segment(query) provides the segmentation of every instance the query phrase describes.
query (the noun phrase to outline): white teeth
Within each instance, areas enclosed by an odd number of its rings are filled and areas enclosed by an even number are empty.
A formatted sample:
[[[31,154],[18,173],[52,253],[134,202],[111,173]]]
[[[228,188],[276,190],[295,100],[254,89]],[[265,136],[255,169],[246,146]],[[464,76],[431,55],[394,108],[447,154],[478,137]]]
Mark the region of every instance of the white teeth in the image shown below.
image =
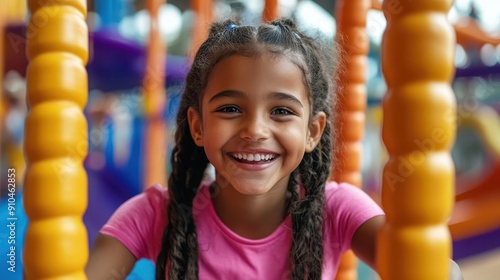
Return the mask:
[[[271,160],[275,158],[275,156],[270,154],[250,154],[234,153],[236,154],[232,154],[232,156],[238,159],[243,159],[249,161],[264,161]]]

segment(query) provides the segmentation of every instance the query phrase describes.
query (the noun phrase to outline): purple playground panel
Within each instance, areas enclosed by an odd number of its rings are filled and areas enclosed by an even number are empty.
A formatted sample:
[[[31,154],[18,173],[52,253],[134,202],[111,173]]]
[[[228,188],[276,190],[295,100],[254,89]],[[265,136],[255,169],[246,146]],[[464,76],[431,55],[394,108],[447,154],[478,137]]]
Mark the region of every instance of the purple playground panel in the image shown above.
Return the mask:
[[[492,230],[481,234],[475,235],[471,237],[458,240],[453,241],[453,259],[457,260],[469,257],[498,248],[500,248],[500,227]]]
[[[467,68],[457,68],[455,74],[455,78],[464,77],[489,77],[496,74],[496,75],[500,74],[500,63],[496,63],[498,64],[491,66],[477,65],[473,65]]]
[[[145,47],[135,41],[125,38],[112,29],[103,29],[89,34],[89,60],[87,66],[89,85],[89,90],[97,89],[104,92],[113,91],[127,90],[142,86],[142,80],[146,71],[157,71],[153,69],[146,70],[146,51]],[[22,76],[26,76],[26,70],[28,63],[26,55],[26,25],[10,25],[5,28],[5,33],[3,62],[5,71],[14,70],[21,74]],[[167,55],[165,69],[161,70],[167,85],[175,85],[183,82],[185,76],[189,68],[189,60],[184,57]]]
[[[132,89],[143,85],[142,80],[146,71],[158,71],[155,69],[146,69],[146,51],[145,47],[134,41],[124,38],[112,29],[100,30],[94,33],[91,33],[89,38],[91,49],[90,47],[89,61],[87,68],[89,75],[89,88],[104,91],[115,91]],[[173,85],[182,83],[189,69],[189,60],[184,57],[168,55],[166,59],[166,64],[165,69],[161,70],[167,85]]]

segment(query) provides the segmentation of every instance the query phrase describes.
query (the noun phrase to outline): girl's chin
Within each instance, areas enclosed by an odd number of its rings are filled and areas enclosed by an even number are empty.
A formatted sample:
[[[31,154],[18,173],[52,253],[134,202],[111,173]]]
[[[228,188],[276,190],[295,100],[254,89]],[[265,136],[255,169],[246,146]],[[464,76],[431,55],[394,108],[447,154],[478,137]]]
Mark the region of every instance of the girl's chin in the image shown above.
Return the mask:
[[[243,195],[247,195],[254,196],[265,194],[271,190],[273,186],[266,186],[263,184],[254,185],[252,184],[247,184],[241,185],[237,184],[232,186],[234,190]]]
[[[247,178],[238,177],[222,176],[217,176],[217,184],[220,189],[224,189],[226,187],[231,187],[235,191],[242,195],[255,196],[262,195],[267,193],[271,191],[276,191],[281,188],[280,185],[286,189],[287,185],[283,177],[281,180],[276,178],[261,178],[264,176],[259,176]]]

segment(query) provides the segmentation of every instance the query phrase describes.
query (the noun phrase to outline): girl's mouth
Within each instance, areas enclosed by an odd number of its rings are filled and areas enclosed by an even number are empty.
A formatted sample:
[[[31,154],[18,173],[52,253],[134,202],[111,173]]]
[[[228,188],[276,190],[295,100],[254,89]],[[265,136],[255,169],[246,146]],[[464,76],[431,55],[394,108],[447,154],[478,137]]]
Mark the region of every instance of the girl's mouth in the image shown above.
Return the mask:
[[[260,153],[229,153],[229,157],[230,156],[235,160],[242,163],[253,164],[258,164],[271,162],[279,156],[278,154]]]

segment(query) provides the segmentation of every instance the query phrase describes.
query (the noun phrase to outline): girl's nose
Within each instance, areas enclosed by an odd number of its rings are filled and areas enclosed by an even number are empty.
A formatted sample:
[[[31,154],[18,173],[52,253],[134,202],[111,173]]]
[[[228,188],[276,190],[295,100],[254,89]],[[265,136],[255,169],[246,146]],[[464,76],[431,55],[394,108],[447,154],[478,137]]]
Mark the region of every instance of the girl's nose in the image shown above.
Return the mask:
[[[248,118],[243,122],[243,126],[240,132],[240,137],[248,141],[259,141],[264,140],[270,137],[271,133],[267,123],[262,117],[254,116]]]

